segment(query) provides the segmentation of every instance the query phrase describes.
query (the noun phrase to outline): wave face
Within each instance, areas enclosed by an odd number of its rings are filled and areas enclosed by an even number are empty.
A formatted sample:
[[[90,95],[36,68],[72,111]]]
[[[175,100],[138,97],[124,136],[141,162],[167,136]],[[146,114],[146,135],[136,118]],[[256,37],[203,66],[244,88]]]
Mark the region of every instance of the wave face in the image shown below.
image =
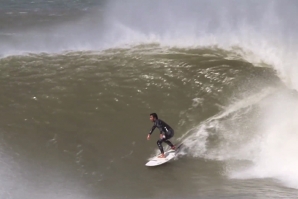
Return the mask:
[[[50,2],[35,2],[28,4],[19,4],[12,1],[0,4],[4,8],[0,18],[4,28],[0,30],[0,85],[0,107],[1,159],[0,179],[5,183],[0,190],[1,198],[90,198],[118,198],[124,196],[131,198],[195,197],[208,198],[287,198],[297,196],[298,178],[296,154],[298,150],[297,123],[294,119],[298,117],[297,96],[297,26],[298,4],[294,1],[251,1],[241,2],[234,0],[216,2],[191,0],[182,2],[177,0],[165,1],[76,1],[65,4],[55,0]],[[145,142],[146,135],[151,126],[147,116],[154,111],[176,130],[174,142],[184,141],[185,147],[177,161],[154,170],[149,170],[143,165],[150,156],[157,153],[155,132],[151,142]]]

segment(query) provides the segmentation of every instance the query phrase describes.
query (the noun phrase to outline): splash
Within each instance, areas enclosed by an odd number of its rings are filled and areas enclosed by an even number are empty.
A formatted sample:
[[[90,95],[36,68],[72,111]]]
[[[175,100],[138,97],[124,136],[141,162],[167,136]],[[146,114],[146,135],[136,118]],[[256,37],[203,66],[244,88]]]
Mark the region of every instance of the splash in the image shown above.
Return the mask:
[[[249,178],[274,178],[279,180],[288,187],[298,188],[298,176],[297,167],[298,163],[297,156],[298,148],[297,144],[298,140],[298,125],[296,120],[298,113],[297,96],[288,95],[284,93],[279,93],[268,98],[259,105],[262,110],[262,114],[257,136],[243,147],[243,150],[247,150],[255,148],[255,152],[251,154],[249,160],[252,161],[253,165],[246,168],[231,172],[230,176],[234,178],[240,178],[244,179]]]
[[[191,129],[179,139],[184,142],[187,147],[187,154],[196,157],[225,162],[226,168],[226,175],[231,178],[243,179],[260,178],[271,178],[279,180],[283,185],[294,188],[298,188],[298,175],[297,168],[298,162],[297,158],[298,148],[298,126],[297,122],[298,112],[298,96],[296,92],[272,89],[268,89],[239,101],[231,105],[218,114],[201,123],[198,127]]]

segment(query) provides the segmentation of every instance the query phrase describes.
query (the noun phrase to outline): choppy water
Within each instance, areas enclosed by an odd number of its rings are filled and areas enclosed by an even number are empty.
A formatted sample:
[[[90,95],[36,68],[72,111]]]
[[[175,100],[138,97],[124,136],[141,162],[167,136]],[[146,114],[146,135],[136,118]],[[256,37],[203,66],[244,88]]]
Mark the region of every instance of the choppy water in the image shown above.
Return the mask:
[[[1,2],[0,58],[0,194],[1,198],[72,198],[227,198],[296,198],[298,185],[297,159],[298,127],[296,120],[298,112],[297,99],[297,49],[296,32],[297,2],[264,1],[260,3],[255,1],[238,2],[234,1],[211,2],[207,1],[141,1],[51,1],[45,2],[31,1],[15,2]],[[151,125],[148,115],[154,111],[175,129],[174,143],[183,142],[185,146],[177,159],[165,165],[154,168],[145,167],[146,160],[158,152],[156,144],[158,133],[154,133],[150,141],[145,140]]]

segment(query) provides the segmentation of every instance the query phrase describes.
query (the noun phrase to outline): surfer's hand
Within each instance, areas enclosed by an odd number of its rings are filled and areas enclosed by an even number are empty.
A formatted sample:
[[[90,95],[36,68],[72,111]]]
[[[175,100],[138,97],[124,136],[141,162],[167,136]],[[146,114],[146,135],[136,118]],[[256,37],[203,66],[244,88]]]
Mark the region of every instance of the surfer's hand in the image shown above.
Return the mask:
[[[160,139],[163,139],[164,137],[164,135],[162,134],[160,134]]]
[[[148,134],[147,139],[148,140],[150,140],[150,134]]]

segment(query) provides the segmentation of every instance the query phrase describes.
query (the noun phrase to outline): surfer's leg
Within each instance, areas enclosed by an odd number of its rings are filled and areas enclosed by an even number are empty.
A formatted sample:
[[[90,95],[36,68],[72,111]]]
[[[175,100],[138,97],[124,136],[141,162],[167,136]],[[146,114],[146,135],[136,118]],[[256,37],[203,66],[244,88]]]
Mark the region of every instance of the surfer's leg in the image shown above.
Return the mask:
[[[168,140],[173,137],[174,133],[174,132],[172,129],[169,134],[170,135],[166,135],[166,137],[164,141],[165,143],[169,145],[172,149],[175,149],[175,146]]]
[[[166,143],[171,147],[175,146],[168,140],[163,141]]]
[[[164,154],[163,145],[162,147],[162,142],[165,141],[164,138],[163,139],[159,139],[157,142],[158,147],[161,152],[161,154]]]
[[[168,140],[163,141],[168,144],[171,148],[173,150],[175,150],[177,148]]]

